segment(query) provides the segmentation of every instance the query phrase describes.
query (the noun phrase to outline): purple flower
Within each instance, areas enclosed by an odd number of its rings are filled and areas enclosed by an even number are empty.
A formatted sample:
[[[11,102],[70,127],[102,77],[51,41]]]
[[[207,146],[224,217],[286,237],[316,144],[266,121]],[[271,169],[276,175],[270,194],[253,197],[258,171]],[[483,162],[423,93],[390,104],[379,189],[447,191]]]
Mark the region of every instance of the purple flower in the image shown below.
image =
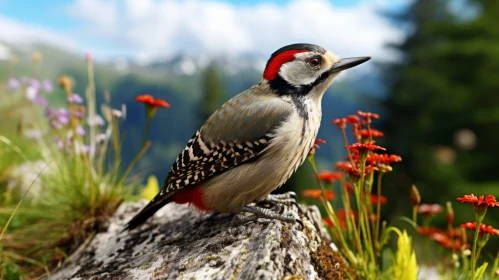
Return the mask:
[[[68,124],[70,114],[65,108],[51,109],[50,108],[46,110],[46,115],[52,128],[59,129],[61,129],[64,125]]]
[[[76,133],[81,136],[84,136],[85,135],[85,131],[83,127],[80,125],[79,124],[76,128]]]
[[[93,148],[88,145],[84,145],[83,148],[83,152],[87,154],[94,154],[95,152],[95,148]]]
[[[43,90],[47,93],[51,93],[54,89],[52,82],[49,80],[44,80],[42,84],[42,86]]]
[[[11,77],[11,78],[8,79],[7,86],[9,90],[14,91],[18,89],[21,85],[21,82],[17,79]]]
[[[84,112],[83,112],[80,110],[76,110],[74,113],[74,115],[75,117],[80,119],[84,117]]]
[[[47,106],[47,101],[43,96],[39,95],[35,97],[34,102],[36,104],[44,108]]]
[[[40,90],[40,86],[41,86],[39,81],[37,79],[31,78],[28,83],[29,86],[35,88],[37,91]]]
[[[83,103],[83,100],[78,94],[74,93],[72,95],[67,98],[68,103],[80,104]]]
[[[59,149],[62,149],[64,146],[64,144],[62,140],[58,137],[54,137],[53,140],[57,145]]]

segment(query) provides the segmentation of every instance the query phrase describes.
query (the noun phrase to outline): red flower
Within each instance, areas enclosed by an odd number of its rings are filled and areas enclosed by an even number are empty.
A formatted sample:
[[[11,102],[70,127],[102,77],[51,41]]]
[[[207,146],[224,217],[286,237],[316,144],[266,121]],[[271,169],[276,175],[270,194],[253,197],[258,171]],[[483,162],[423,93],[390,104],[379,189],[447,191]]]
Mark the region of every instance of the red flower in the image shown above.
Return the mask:
[[[332,123],[336,125],[341,129],[345,129],[346,128],[346,124],[347,120],[346,118],[339,118],[332,121]]]
[[[365,119],[379,119],[379,115],[374,113],[368,112],[357,111],[357,114]]]
[[[489,225],[489,226],[486,225],[482,223],[480,226],[479,233],[484,234],[496,235],[499,236],[499,229],[496,229]],[[461,224],[460,227],[465,228],[472,230],[475,230],[476,228],[476,222],[466,222],[468,223]]]
[[[437,232],[435,233],[429,234],[430,238],[439,243],[445,247],[452,247],[452,241],[445,233]]]
[[[422,205],[418,206],[417,212],[422,215],[436,215],[442,212],[443,211],[443,207],[441,205],[437,204],[420,204]]]
[[[430,235],[436,233],[443,233],[444,231],[440,229],[433,227],[418,227],[417,230],[418,233],[422,235]]]
[[[335,226],[334,225],[332,221],[329,217],[327,217],[323,219],[324,223],[328,226],[331,227]],[[346,222],[343,220],[338,220],[338,221],[340,228],[344,230],[346,227]]]
[[[390,163],[403,161],[401,157],[397,155],[379,154],[374,153],[372,154],[367,156],[367,162],[372,163],[370,164],[379,163],[388,164]]]
[[[316,148],[318,149],[321,147],[318,145],[322,144],[326,144],[326,141],[322,139],[318,138],[319,139],[316,139],[310,150],[308,155],[311,156],[315,154],[315,150]]]
[[[326,170],[325,171],[321,171],[318,175],[319,179],[326,182],[331,183],[341,179],[343,174],[339,172],[334,172]]]
[[[335,164],[335,169],[342,171],[347,171],[351,169],[352,168],[353,168],[351,164],[351,163],[343,161],[340,161]]]
[[[156,99],[154,102],[153,106],[158,107],[170,108],[170,104],[165,101],[161,99]]]
[[[382,150],[386,150],[386,149],[380,146],[374,144],[375,142],[373,141],[368,142],[363,144],[361,143],[355,143],[350,146],[347,146],[348,149],[352,151],[367,151]]]
[[[442,245],[448,249],[455,249],[459,250],[462,246],[462,240],[461,231],[459,228],[455,229],[452,229],[451,236],[449,236],[449,232],[444,230],[432,227],[418,227],[417,232],[422,235],[427,236]],[[466,248],[468,248],[470,244],[466,244]],[[452,237],[456,237],[453,241]]]
[[[353,167],[352,166],[346,170],[349,175],[350,178],[355,181],[360,179],[361,176],[360,173],[361,175],[360,171],[361,172],[359,168]]]
[[[354,124],[358,124],[359,122],[360,121],[358,116],[354,115],[349,115],[348,117],[347,115],[346,121],[347,123]]]
[[[137,96],[135,100],[140,103],[142,103],[146,104],[146,106],[155,108],[162,107],[166,108],[170,108],[170,104],[163,100],[158,98],[159,99],[154,99],[151,95],[145,94],[147,95],[141,95]]]
[[[140,95],[136,97],[135,101],[142,103],[145,103],[147,105],[152,105],[154,103],[154,99],[151,95],[147,95],[148,94],[144,95]]]
[[[373,205],[378,203],[378,196],[373,194],[371,194],[370,198],[371,202]],[[380,196],[379,198],[380,204],[386,204],[387,202],[387,198],[383,196]]]
[[[312,148],[316,148],[318,149],[321,147],[318,145],[322,144],[326,144],[326,140],[324,140],[319,138],[317,139],[316,139]]]
[[[353,192],[353,187],[351,183],[345,181],[344,184],[345,189],[346,187],[347,192]]]
[[[324,222],[327,226],[331,227],[335,226],[334,225],[332,221],[329,217],[327,217],[323,219]]]
[[[366,176],[373,171],[378,171],[380,170],[376,167],[371,165],[367,165],[365,168],[365,170]]]
[[[491,195],[487,195],[484,199],[484,194],[479,197],[478,197],[473,194],[469,194],[471,195],[465,195],[462,197],[457,198],[457,202],[458,201],[462,203],[470,203],[478,206],[485,205],[491,207],[499,207],[499,202],[497,202],[495,196]]]
[[[360,178],[361,172],[359,168],[352,166],[349,162],[345,162],[341,161],[335,164],[335,169],[347,172],[352,179],[356,180]],[[379,170],[377,169],[379,168],[369,165],[365,167],[365,176],[367,176],[370,172]]]
[[[322,195],[322,191],[319,189],[310,189],[308,190],[304,190],[302,194],[305,197],[314,198],[322,201],[323,197]],[[331,200],[335,199],[336,196],[335,195],[332,191],[326,190],[325,192],[326,200]]]
[[[360,129],[358,133],[364,138],[379,137],[383,137],[384,135],[384,133],[380,131],[373,129],[368,130],[366,129],[362,129],[361,131]]]
[[[343,220],[345,220],[347,217],[347,213],[345,209],[341,209],[335,213],[338,219]],[[357,219],[358,215],[356,211],[354,210],[350,210],[350,215],[354,217],[354,219]]]

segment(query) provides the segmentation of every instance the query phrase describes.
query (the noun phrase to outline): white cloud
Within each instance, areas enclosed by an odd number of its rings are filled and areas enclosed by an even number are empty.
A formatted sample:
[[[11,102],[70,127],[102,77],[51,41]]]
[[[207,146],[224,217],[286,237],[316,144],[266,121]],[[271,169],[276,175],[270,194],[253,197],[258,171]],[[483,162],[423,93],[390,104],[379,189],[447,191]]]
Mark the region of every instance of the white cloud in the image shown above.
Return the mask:
[[[279,47],[292,43],[303,42],[318,44],[342,56],[370,55],[377,59],[385,59],[392,54],[383,47],[388,42],[399,40],[403,34],[387,22],[378,13],[378,9],[383,1],[361,2],[357,5],[345,8],[335,7],[330,0],[293,0],[287,4],[280,6],[266,3],[250,6],[242,6],[210,0],[189,0],[185,1],[175,0],[77,0],[67,8],[69,14],[81,21],[84,34],[90,35],[116,47],[117,52],[121,49],[130,50],[138,58],[147,59],[175,54],[181,52],[193,54],[220,54],[259,53],[267,56]]]
[[[71,39],[61,34],[58,34],[53,31],[36,26],[19,22],[2,16],[0,16],[0,41],[12,44],[19,44],[23,45],[40,42],[56,44],[60,47],[70,50],[76,50],[77,46],[73,43]]]

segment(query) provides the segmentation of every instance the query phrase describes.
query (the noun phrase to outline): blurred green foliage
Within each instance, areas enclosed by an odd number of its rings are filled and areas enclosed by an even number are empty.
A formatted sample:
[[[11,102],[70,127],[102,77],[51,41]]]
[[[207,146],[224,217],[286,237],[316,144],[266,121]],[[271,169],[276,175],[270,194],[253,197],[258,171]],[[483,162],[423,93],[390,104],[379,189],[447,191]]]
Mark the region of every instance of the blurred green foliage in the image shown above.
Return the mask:
[[[384,104],[386,109],[384,131],[387,136],[384,143],[390,151],[401,155],[404,159],[387,178],[386,183],[391,191],[387,193],[391,202],[387,210],[393,213],[407,212],[408,198],[411,184],[415,183],[419,188],[423,203],[453,201],[457,224],[474,220],[473,212],[470,205],[457,205],[456,198],[465,194],[490,194],[499,196],[499,173],[497,169],[497,158],[499,154],[497,147],[499,120],[499,43],[499,2],[483,0],[461,1],[462,6],[456,8],[457,1],[435,0],[416,0],[404,13],[389,16],[396,24],[405,28],[409,34],[404,41],[392,45],[401,55],[401,59],[392,64],[382,65],[388,88],[388,98]],[[499,227],[499,209],[490,209],[484,223]],[[444,226],[444,214],[436,221]],[[499,244],[497,238],[491,238],[491,243]]]
[[[200,119],[200,125],[204,124],[204,121],[208,119],[211,114],[217,110],[219,106],[223,104],[225,95],[223,87],[223,83],[221,79],[220,74],[217,69],[216,65],[212,63],[204,70],[203,75],[203,91],[204,95],[200,109],[201,114]]]

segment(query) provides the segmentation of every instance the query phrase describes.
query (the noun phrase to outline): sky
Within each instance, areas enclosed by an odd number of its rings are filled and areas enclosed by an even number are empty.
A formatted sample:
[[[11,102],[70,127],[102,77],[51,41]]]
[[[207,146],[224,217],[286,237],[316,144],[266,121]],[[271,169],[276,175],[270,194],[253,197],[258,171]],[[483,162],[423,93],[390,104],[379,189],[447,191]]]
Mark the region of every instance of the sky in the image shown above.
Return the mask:
[[[384,19],[380,12],[401,9],[411,0],[239,0],[68,0],[22,1],[16,0],[0,0],[0,41],[12,44],[49,43],[76,52],[90,51],[97,59],[127,58],[143,61],[150,61],[182,53],[198,55],[213,55],[226,54],[230,55],[249,54],[268,55],[279,47],[293,43],[301,42],[318,44],[342,56],[354,56],[369,55],[379,59],[387,59],[392,55],[385,47],[386,43],[400,40],[403,32]]]

